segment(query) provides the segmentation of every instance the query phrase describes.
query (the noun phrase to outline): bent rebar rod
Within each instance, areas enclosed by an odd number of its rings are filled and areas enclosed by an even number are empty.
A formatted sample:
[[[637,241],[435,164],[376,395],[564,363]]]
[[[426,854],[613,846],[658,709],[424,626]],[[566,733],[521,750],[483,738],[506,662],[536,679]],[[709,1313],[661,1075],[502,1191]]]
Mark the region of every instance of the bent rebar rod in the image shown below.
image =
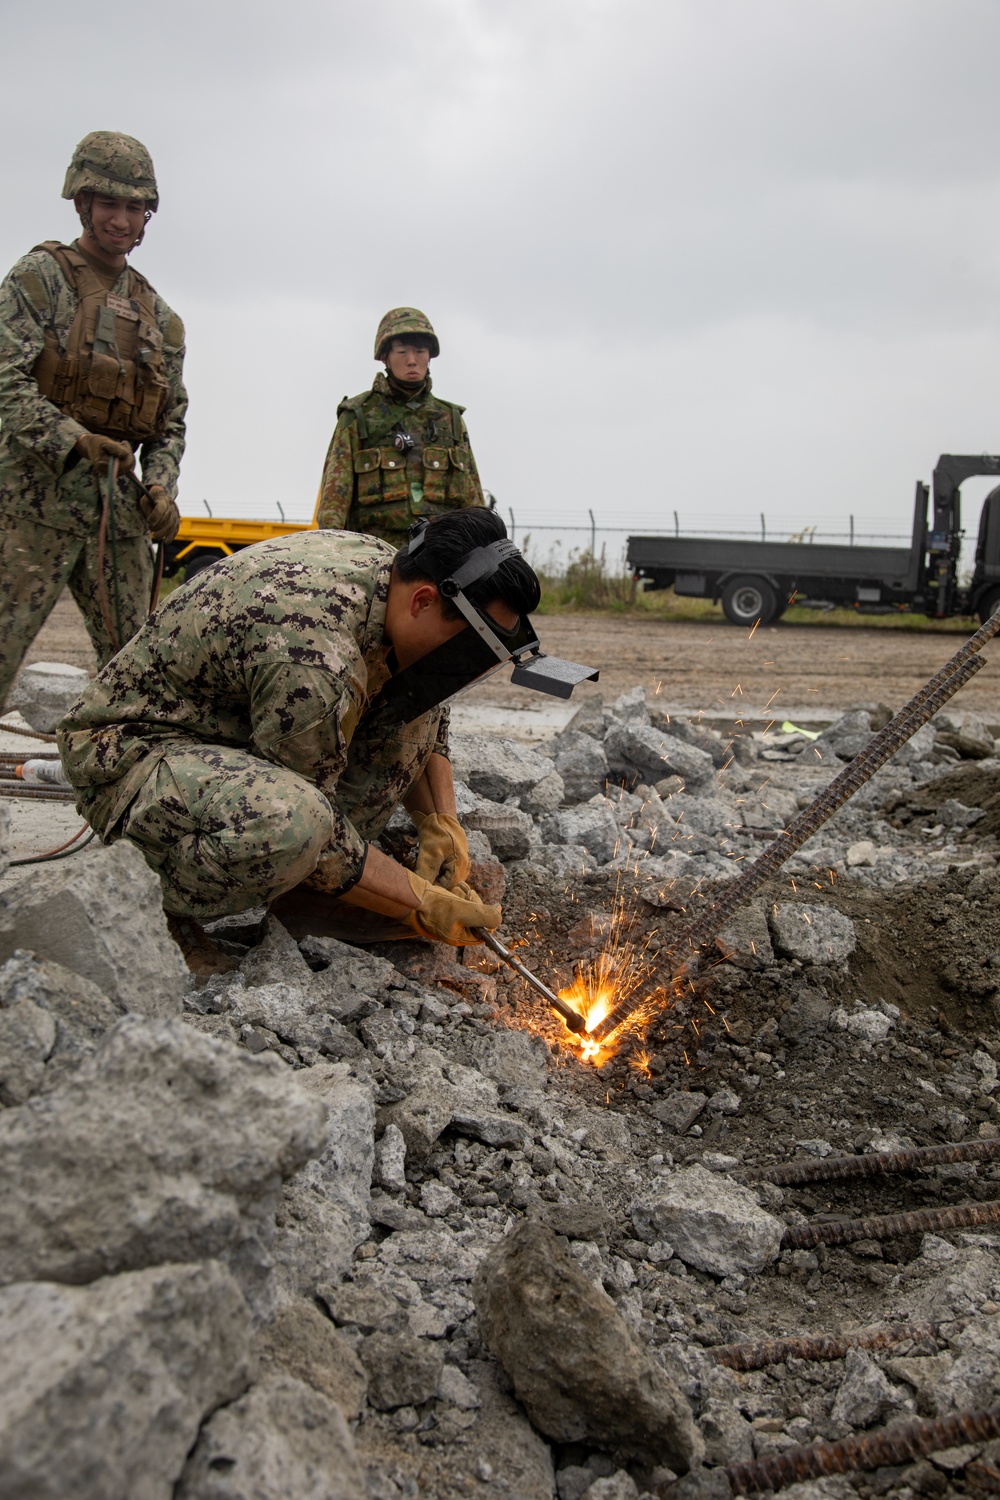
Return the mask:
[[[898,751],[900,747],[987,663],[975,653],[1000,630],[1000,610],[983,625],[817,797],[709,907],[670,946],[662,961],[672,966],[672,975],[718,931],[733,913],[854,794]],[[641,1001],[633,993],[626,996],[589,1035],[595,1042],[602,1042],[627,1020]]]

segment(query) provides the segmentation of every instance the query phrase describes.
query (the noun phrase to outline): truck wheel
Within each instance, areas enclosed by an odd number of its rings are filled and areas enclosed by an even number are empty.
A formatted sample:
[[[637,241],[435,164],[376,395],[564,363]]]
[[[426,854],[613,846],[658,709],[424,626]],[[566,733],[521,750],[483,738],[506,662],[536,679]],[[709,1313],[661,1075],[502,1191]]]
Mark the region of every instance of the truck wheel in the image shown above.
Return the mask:
[[[979,604],[978,611],[980,621],[983,625],[996,611],[1000,603],[1000,589],[994,589],[982,596]]]
[[[222,559],[224,554],[218,551],[206,551],[198,551],[189,558],[184,569],[184,579],[187,583],[203,571]]]
[[[729,622],[738,626],[751,626],[759,621],[763,625],[769,624],[778,614],[775,591],[767,581],[758,577],[747,576],[734,578],[726,586],[722,595],[722,607]]]

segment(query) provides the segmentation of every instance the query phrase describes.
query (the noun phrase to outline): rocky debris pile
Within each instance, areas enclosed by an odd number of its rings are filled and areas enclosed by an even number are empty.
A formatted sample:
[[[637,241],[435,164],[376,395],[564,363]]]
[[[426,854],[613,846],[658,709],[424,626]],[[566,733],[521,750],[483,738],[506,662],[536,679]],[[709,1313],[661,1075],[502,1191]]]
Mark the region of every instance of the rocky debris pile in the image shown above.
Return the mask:
[[[14,685],[7,697],[8,710],[17,710],[30,727],[42,733],[51,734],[87,686],[91,676],[86,669],[58,662],[36,662],[22,668]]]
[[[25,871],[0,896],[0,1128],[6,1211],[0,1224],[0,1493],[222,1500],[228,1497],[552,1497],[585,1500],[727,1494],[724,1466],[810,1442],[994,1404],[1000,1394],[1000,1236],[989,1227],[782,1249],[788,1228],[823,1217],[860,1217],[999,1197],[1000,1160],[961,1161],[910,1174],[777,1188],[766,1177],[780,1163],[1000,1136],[1000,875],[988,801],[1000,793],[1000,767],[977,729],[956,718],[926,735],[916,759],[888,765],[719,936],[715,960],[684,981],[646,1031],[594,1065],[580,1063],[573,1041],[492,954],[400,942],[365,950],[289,931],[263,909],[212,926],[234,969],[201,982],[186,973],[165,931],[155,878],[124,844]],[[455,737],[460,802],[481,887],[505,894],[505,938],[556,985],[624,931],[662,984],[656,964],[683,923],[831,778],[879,718],[869,709],[816,740],[732,738],[666,715],[637,691],[608,706],[591,699],[543,750]],[[888,1470],[802,1487],[805,1495],[958,1495],[1000,1459],[998,1444],[974,1443]],[[900,1322],[928,1324],[907,1338],[824,1362],[797,1358],[740,1372],[715,1356],[723,1345]],[[397,815],[387,837],[400,853],[413,844],[408,819]]]

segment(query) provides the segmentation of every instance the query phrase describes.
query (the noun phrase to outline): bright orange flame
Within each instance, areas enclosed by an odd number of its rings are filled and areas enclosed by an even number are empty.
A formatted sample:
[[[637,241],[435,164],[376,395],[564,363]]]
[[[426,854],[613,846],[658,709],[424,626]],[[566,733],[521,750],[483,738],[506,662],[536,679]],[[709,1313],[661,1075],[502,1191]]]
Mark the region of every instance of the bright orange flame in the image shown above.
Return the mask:
[[[599,1067],[610,1059],[628,1039],[641,1037],[652,1019],[670,1007],[683,982],[683,971],[673,979],[669,990],[654,982],[660,936],[654,931],[640,931],[635,891],[626,884],[629,872],[622,871],[601,951],[589,962],[578,964],[572,982],[557,992],[584,1019],[585,1031],[577,1034],[563,1025],[558,1038],[561,1045],[574,1050],[579,1060]],[[521,1011],[514,1024],[549,1040],[559,1022],[551,1010],[536,1010],[534,1016]],[[632,1008],[626,1018],[601,1042],[587,1034],[599,1027],[626,995]],[[640,1053],[632,1063],[642,1070],[648,1069],[648,1054]]]

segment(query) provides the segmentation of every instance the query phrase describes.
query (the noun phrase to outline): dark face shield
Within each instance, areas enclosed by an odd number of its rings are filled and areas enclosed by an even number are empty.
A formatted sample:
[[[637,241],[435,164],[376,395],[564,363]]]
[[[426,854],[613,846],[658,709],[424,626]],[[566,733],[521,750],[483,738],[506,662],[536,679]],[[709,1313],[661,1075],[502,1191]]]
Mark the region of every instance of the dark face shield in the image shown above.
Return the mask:
[[[464,690],[478,680],[512,663],[511,683],[567,699],[577,682],[599,679],[599,670],[543,654],[530,619],[523,615],[514,630],[506,631],[484,610],[477,607],[464,592],[469,585],[494,575],[503,561],[520,553],[510,540],[500,540],[474,550],[459,569],[447,578],[433,580],[442,596],[452,602],[468,622],[469,627],[391,678],[379,695],[378,706],[389,708],[395,718],[407,723]],[[421,531],[412,540],[408,550],[413,551],[423,542]]]

